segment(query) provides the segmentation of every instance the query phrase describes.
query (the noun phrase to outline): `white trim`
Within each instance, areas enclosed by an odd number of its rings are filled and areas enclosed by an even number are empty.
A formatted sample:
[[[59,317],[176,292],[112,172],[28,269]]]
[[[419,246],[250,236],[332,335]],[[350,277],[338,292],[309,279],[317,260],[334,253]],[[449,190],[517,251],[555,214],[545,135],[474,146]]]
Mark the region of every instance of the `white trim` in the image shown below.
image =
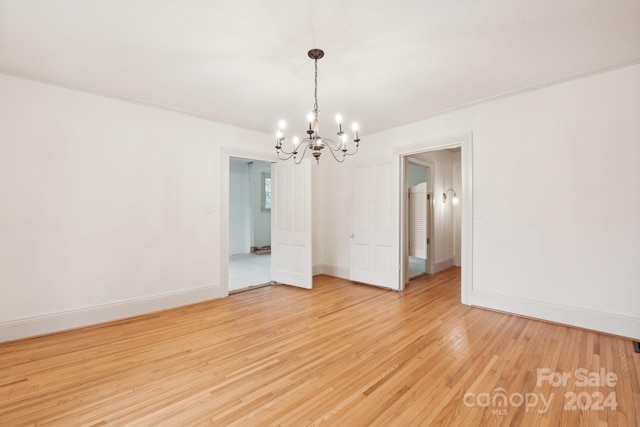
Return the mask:
[[[472,283],[473,279],[472,269],[473,263],[473,208],[472,165],[473,161],[472,144],[472,132],[467,132],[458,135],[418,142],[394,148],[393,153],[393,177],[394,181],[392,190],[394,218],[393,230],[395,234],[393,251],[396,264],[400,266],[400,262],[406,255],[405,242],[406,238],[402,232],[402,225],[401,218],[404,213],[402,200],[404,181],[404,167],[403,158],[422,152],[451,148],[461,147],[461,173],[462,221],[461,234],[462,238],[461,251],[462,270],[461,285],[461,300],[463,304],[469,305],[470,297],[473,287]],[[399,267],[400,283],[402,289],[407,272]]]
[[[451,267],[455,265],[453,256],[449,258],[443,260],[437,261],[436,261],[434,265],[434,273],[436,273]]]
[[[111,303],[90,307],[8,321],[0,323],[0,342],[12,340],[72,329],[149,313],[218,298],[223,296],[222,287],[218,284],[198,288],[173,292],[130,300]]]
[[[252,151],[234,147],[222,146],[220,157],[220,272],[219,279],[223,289],[223,296],[229,296],[228,272],[229,268],[229,238],[228,234],[229,226],[229,163],[231,157],[244,158],[243,159],[271,162],[276,162],[277,158],[275,153]]]
[[[314,276],[324,274],[324,264],[316,264],[312,266],[312,275]]]
[[[407,158],[408,163],[412,163],[418,165],[426,167],[430,167],[433,168],[434,166],[433,162],[431,162],[419,159],[412,157],[409,155]]]
[[[638,57],[607,66],[599,67],[577,74],[571,74],[548,81],[544,81],[512,90],[507,91],[477,99],[464,103],[455,105],[451,107],[438,110],[424,115],[413,117],[387,125],[384,129],[372,129],[371,132],[375,133],[423,121],[477,105],[527,93],[537,91],[541,89],[558,85],[625,68],[634,66],[640,63],[640,58]]]
[[[210,116],[193,111],[166,104],[151,101],[143,99],[117,95],[79,86],[71,85],[44,78],[34,76],[16,71],[8,70],[0,70],[0,75],[4,75],[13,78],[30,81],[36,83],[79,93],[86,94],[139,106],[147,107],[162,111],[176,113],[198,119],[238,129],[238,125],[231,124],[227,122],[221,122]],[[240,129],[248,130],[246,127]]]
[[[350,281],[350,271],[349,267],[343,267],[325,264],[321,264],[321,272],[317,274],[323,274],[334,277],[342,278]]]
[[[571,74],[548,81],[538,83],[493,95],[439,110],[422,116],[410,118],[409,120],[393,123],[382,129],[371,129],[371,132],[378,132],[425,120],[475,105],[538,90],[549,87],[632,66],[640,63],[640,58],[636,57],[603,67],[598,67],[576,74]],[[142,99],[112,94],[89,88],[68,84],[39,76],[34,76],[17,70],[7,69],[1,69],[0,74],[10,77],[21,79],[73,91],[115,100],[182,114],[207,121],[239,129],[239,125],[221,121],[207,115],[186,109]]]
[[[619,315],[603,312],[519,298],[493,293],[474,290],[471,294],[470,302],[472,306],[476,306],[553,322],[621,336],[636,340],[640,339],[640,318]]]

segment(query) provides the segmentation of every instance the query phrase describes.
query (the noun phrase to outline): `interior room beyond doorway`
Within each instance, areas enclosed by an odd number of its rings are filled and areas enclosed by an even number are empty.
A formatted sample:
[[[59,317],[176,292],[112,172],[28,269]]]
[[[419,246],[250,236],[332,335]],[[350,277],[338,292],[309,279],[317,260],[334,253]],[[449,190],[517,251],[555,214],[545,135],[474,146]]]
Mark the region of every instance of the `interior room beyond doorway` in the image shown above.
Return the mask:
[[[270,253],[271,241],[271,163],[243,158],[229,157],[229,266],[228,275],[230,292],[270,282],[271,278],[271,257]]]
[[[460,147],[420,152],[412,154],[406,158],[405,178],[407,194],[406,226],[407,242],[405,266],[407,273],[407,280],[426,274],[436,273],[452,266],[461,266],[461,204],[456,203],[462,195],[461,186],[461,151]],[[421,185],[426,187],[426,200],[423,214],[418,215],[414,212],[415,206],[410,200],[415,201],[415,192]],[[421,240],[426,240],[426,251],[415,251],[414,245]],[[416,238],[415,234],[420,234],[421,230],[427,231],[420,238]],[[446,193],[449,197],[445,199],[442,195]],[[422,222],[421,226],[415,225]]]

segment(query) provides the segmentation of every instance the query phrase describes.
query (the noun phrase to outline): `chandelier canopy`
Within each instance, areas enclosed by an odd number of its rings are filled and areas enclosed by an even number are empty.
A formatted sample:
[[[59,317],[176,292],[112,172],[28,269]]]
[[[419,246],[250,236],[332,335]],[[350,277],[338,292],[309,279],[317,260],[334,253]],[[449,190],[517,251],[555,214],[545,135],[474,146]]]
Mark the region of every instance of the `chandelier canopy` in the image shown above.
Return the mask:
[[[353,139],[354,147],[347,147],[349,137],[342,129],[342,118],[340,114],[335,115],[338,126],[338,142],[320,136],[319,114],[317,90],[318,82],[318,71],[317,62],[324,56],[324,52],[319,49],[311,49],[308,53],[309,57],[314,60],[315,70],[315,85],[313,110],[308,115],[308,128],[306,131],[307,136],[301,142],[295,135],[293,138],[291,152],[284,148],[283,143],[285,139],[284,132],[286,124],[284,120],[280,121],[278,130],[276,136],[277,139],[275,148],[278,156],[281,160],[287,160],[293,157],[296,164],[300,164],[309,149],[318,163],[323,150],[327,147],[335,160],[341,163],[349,155],[354,155],[358,150],[360,140],[358,134],[358,127],[357,123],[353,123],[352,128],[354,135]],[[304,146],[301,154],[300,152],[301,144]]]

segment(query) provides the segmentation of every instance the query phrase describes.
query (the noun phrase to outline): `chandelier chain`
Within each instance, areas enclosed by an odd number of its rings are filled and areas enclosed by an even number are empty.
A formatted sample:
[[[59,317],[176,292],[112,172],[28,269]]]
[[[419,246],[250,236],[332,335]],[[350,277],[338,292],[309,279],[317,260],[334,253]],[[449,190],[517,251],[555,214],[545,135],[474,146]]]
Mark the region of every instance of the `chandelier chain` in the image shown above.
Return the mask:
[[[316,59],[314,60],[315,66],[315,81],[314,79],[315,84],[314,99],[315,100],[314,107],[314,112],[318,113],[318,102],[317,97],[318,77],[318,69],[317,64],[318,60]]]

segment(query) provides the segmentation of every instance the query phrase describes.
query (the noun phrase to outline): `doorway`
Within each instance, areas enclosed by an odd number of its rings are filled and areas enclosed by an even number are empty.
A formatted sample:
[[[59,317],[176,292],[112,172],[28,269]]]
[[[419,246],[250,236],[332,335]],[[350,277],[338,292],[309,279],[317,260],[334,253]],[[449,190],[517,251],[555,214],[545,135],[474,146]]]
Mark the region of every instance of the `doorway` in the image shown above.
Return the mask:
[[[261,161],[269,163],[274,163],[277,159],[275,155],[271,153],[255,151],[251,151],[236,147],[222,147],[220,155],[220,162],[219,179],[220,185],[219,189],[220,211],[220,241],[218,262],[216,266],[219,272],[219,277],[220,283],[224,290],[223,295],[229,295],[229,288],[230,234],[229,232],[232,219],[230,217],[230,198],[231,194],[230,187],[230,175],[231,159],[234,158],[246,159],[247,162],[252,161]],[[246,238],[242,241],[247,242]]]
[[[228,251],[229,255],[228,264],[228,291],[232,292],[269,283],[271,279],[271,162],[235,157],[229,157],[229,206]]]
[[[407,164],[405,180],[409,189],[416,188],[415,183],[421,179],[428,179],[428,195],[424,209],[428,214],[421,218],[424,222],[423,227],[429,232],[426,237],[428,252],[425,263],[425,273],[433,274],[455,265],[460,267],[460,217],[459,213],[461,206],[459,195],[461,195],[460,176],[461,151],[460,147],[453,147],[416,153],[404,159]],[[412,203],[408,203],[407,208],[409,219],[406,234],[408,265],[409,269],[406,282],[412,278],[412,264],[414,251],[411,246],[413,236],[412,229],[416,228],[414,224],[416,220],[411,213]],[[428,170],[429,176],[421,175],[422,171],[418,167],[422,165]]]
[[[311,173],[311,160],[305,160],[296,165],[292,162],[278,162],[277,154],[232,147],[222,147],[220,161],[220,243],[218,268],[220,281],[224,291],[223,295],[229,295],[229,250],[230,238],[229,234],[230,220],[230,170],[231,158],[235,157],[252,161],[263,161],[271,164],[271,189],[272,193],[270,275],[272,279],[269,284],[276,283],[312,289],[312,237],[311,216],[312,212],[311,199],[312,180]]]
[[[433,176],[431,189],[432,195],[430,203],[433,207],[433,233],[429,236],[432,249],[433,273],[457,264],[462,268],[461,277],[461,303],[470,304],[472,285],[472,220],[473,216],[472,167],[472,133],[461,134],[461,135],[416,143],[394,149],[394,159],[395,169],[398,173],[398,216],[398,258],[400,268],[399,283],[401,290],[408,281],[409,272],[408,265],[408,205],[404,190],[408,187],[407,182],[407,166],[409,157],[430,161],[429,157],[440,155],[446,157],[457,156],[456,162],[452,160],[447,164],[448,172],[441,173],[439,165],[434,164],[432,171]],[[455,193],[459,202],[457,215],[452,207]],[[449,222],[438,222],[438,216],[450,218]],[[445,236],[438,251],[438,240]],[[454,217],[459,222],[454,228]],[[455,169],[457,176],[453,178]],[[446,200],[443,194],[447,195]],[[451,236],[450,240],[446,236]]]

